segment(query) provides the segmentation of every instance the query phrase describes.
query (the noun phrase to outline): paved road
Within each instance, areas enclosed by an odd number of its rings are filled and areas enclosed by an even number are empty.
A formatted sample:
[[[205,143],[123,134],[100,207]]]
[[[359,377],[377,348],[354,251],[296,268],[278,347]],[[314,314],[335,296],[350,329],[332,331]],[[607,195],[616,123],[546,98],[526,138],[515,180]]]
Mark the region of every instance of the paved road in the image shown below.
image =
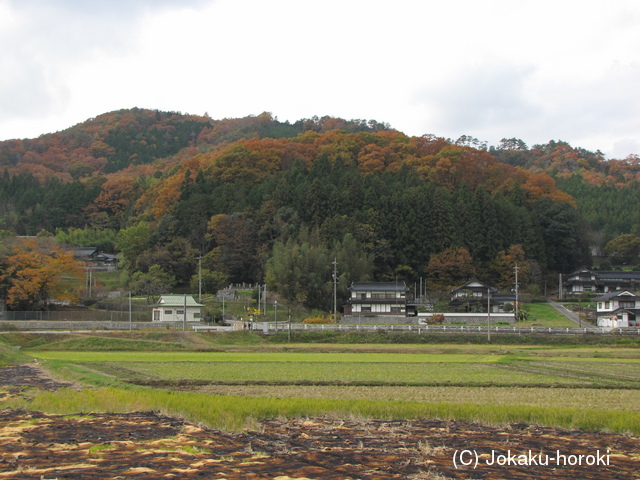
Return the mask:
[[[549,300],[549,304],[562,314],[567,318],[575,323],[578,327],[588,328],[596,330],[597,328],[593,326],[587,322],[581,321],[578,314],[566,308],[565,306],[553,301]]]

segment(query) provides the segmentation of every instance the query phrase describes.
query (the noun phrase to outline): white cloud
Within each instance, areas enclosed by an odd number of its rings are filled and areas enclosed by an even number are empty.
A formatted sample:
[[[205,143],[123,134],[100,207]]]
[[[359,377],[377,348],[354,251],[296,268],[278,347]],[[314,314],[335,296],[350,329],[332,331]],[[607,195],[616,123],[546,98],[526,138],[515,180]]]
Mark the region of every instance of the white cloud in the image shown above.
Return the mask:
[[[519,137],[530,145],[557,139],[619,157],[640,151],[639,104],[634,95],[640,61],[640,4],[634,1],[521,0],[435,1],[327,0],[315,3],[292,0],[99,0],[80,2],[74,0],[0,0],[0,67],[5,74],[0,78],[0,138],[27,137],[62,129],[106,111],[134,106],[210,114],[214,118],[235,117],[269,111],[283,120],[325,115],[382,120],[412,136],[428,133],[455,138],[466,133],[495,144],[503,137]]]
[[[538,108],[527,99],[527,83],[536,70],[532,67],[497,64],[468,65],[440,80],[439,84],[426,89],[418,95],[416,101],[422,105],[433,123],[442,129],[444,133],[453,135],[457,132],[468,133],[476,136],[498,131],[506,132],[516,123],[538,116]]]

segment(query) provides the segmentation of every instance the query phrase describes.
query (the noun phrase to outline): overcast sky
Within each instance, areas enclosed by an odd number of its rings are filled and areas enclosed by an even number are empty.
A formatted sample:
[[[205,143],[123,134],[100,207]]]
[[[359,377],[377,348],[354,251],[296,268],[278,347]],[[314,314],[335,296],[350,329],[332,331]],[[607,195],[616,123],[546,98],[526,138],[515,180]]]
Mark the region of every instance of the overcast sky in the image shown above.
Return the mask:
[[[351,119],[376,119],[410,135],[434,134],[454,139],[467,134],[495,146],[503,138],[520,138],[530,146],[558,139],[617,158],[640,153],[640,1],[636,0],[386,0],[0,0],[0,140],[32,137],[61,130],[110,110],[137,107],[210,115],[214,119],[255,115],[267,110],[282,121],[328,115]]]

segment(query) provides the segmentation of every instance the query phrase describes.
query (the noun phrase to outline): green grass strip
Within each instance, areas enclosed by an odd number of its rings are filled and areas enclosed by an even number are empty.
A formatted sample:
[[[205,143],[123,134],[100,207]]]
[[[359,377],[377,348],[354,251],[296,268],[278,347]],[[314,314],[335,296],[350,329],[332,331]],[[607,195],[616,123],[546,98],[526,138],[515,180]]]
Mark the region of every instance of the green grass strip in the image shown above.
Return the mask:
[[[640,358],[616,358],[612,357],[608,358],[602,357],[556,357],[550,356],[548,357],[539,357],[535,358],[529,357],[522,357],[518,359],[524,360],[541,361],[568,362],[598,363],[613,363],[636,364],[640,364]]]
[[[498,363],[503,359],[503,355],[463,354],[386,353],[357,352],[353,353],[293,352],[139,352],[133,351],[111,352],[103,351],[99,352],[81,351],[28,351],[29,355],[42,360],[57,360],[82,363],[123,362],[285,362],[308,363]]]
[[[68,389],[55,392],[39,392],[31,400],[15,399],[8,403],[15,408],[25,408],[60,414],[75,414],[91,412],[159,411],[165,414],[181,416],[190,421],[225,430],[240,430],[260,419],[276,417],[301,417],[327,415],[345,418],[387,419],[408,420],[436,418],[446,420],[456,419],[495,425],[522,423],[570,428],[640,434],[640,412],[553,407],[510,406],[353,400],[306,398],[273,398],[228,396],[160,390],[125,390],[108,387],[78,391]]]

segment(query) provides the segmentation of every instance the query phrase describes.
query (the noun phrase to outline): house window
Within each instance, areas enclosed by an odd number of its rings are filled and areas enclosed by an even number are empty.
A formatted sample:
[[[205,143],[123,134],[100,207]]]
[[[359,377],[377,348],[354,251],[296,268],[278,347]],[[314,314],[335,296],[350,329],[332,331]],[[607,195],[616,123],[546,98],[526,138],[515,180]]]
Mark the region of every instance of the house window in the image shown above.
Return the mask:
[[[165,310],[164,313],[166,315],[172,315],[173,311],[171,310]]]
[[[201,314],[199,313],[194,313],[193,318],[195,319],[199,319],[201,318]]]
[[[182,315],[184,314],[184,310],[177,310],[176,313],[178,315]]]
[[[361,311],[364,312],[371,312],[372,309],[370,305],[364,305],[361,307]]]

